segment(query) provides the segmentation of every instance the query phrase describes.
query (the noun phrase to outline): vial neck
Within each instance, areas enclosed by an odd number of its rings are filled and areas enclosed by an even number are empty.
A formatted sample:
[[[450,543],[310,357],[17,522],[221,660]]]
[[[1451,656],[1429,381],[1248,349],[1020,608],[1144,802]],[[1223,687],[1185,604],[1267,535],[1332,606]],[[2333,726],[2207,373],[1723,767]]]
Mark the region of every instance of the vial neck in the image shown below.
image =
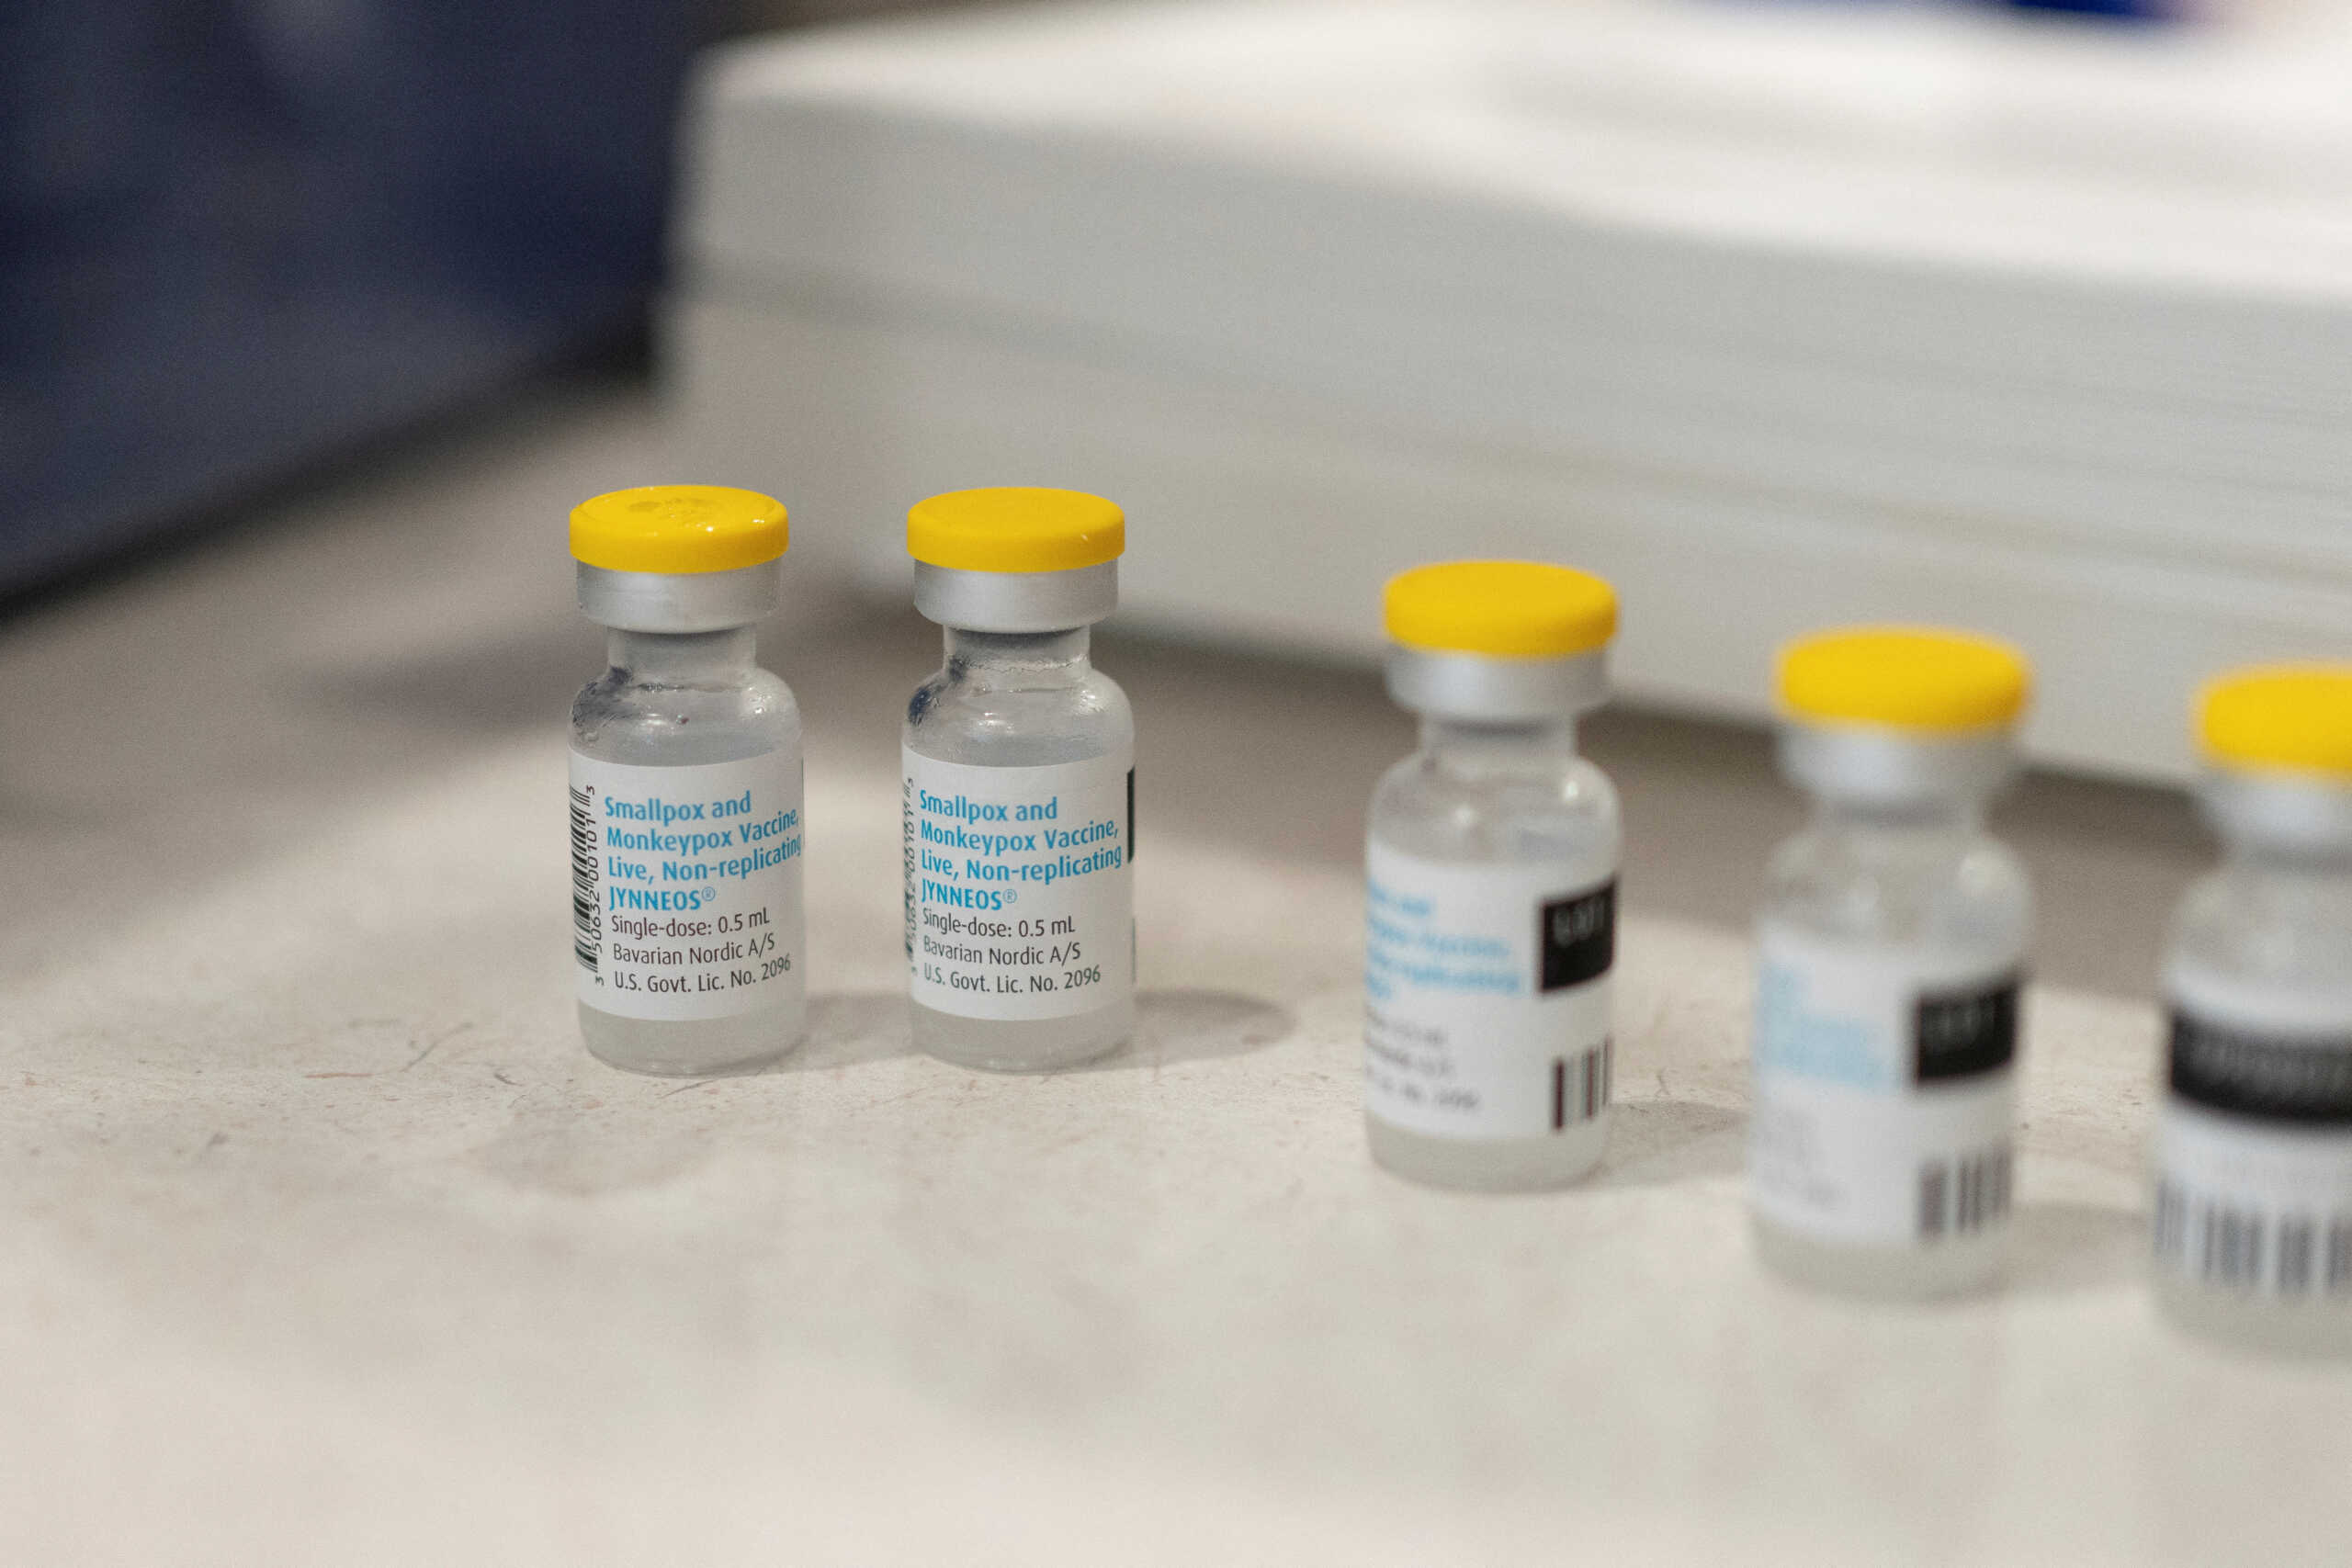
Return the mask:
[[[1091,672],[1091,628],[1082,626],[1073,629],[1039,633],[998,633],[944,627],[944,643],[947,673],[951,681],[984,688],[1035,688],[1076,685]]]
[[[1556,716],[1532,722],[1472,722],[1430,716],[1421,718],[1419,745],[1429,764],[1445,773],[1464,777],[1488,776],[1536,767],[1554,766],[1577,755],[1577,726],[1573,716]]]
[[[2225,840],[2227,857],[2233,863],[2267,874],[2313,880],[2337,879],[2352,874],[2352,789],[2330,781],[2305,777],[2222,773],[2207,778],[2200,790],[2204,810]]]
[[[607,633],[607,660],[613,669],[636,681],[667,684],[710,683],[741,679],[755,671],[756,642],[754,630],[748,626],[705,633],[660,633],[611,629]]]
[[[1817,829],[1862,840],[1898,843],[1976,836],[1983,829],[1986,803],[1975,796],[1939,796],[1903,800],[1860,799],[1825,795],[1815,800],[1814,821]]]

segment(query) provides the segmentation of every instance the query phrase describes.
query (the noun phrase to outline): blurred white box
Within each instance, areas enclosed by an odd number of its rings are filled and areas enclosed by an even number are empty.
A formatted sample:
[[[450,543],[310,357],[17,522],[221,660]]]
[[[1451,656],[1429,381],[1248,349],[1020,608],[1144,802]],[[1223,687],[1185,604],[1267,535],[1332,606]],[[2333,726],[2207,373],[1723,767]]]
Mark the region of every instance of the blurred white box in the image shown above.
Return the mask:
[[[905,506],[934,490],[1012,481],[1095,489],[1129,509],[1128,615],[1193,635],[1352,655],[1377,649],[1379,583],[1414,560],[1464,554],[1540,555],[1598,570],[1623,590],[1622,686],[1643,700],[1749,716],[1765,712],[1770,649],[1801,627],[1866,617],[1962,622],[2015,637],[2043,674],[2031,742],[2043,758],[2130,774],[2180,775],[2188,691],[2224,663],[2352,653],[2352,57],[2344,36],[2030,28],[1964,11],[1455,4],[1170,4],[1045,7],[750,41],[707,61],[689,130],[667,353],[697,475],[775,489],[795,509],[795,555],[895,583]]]

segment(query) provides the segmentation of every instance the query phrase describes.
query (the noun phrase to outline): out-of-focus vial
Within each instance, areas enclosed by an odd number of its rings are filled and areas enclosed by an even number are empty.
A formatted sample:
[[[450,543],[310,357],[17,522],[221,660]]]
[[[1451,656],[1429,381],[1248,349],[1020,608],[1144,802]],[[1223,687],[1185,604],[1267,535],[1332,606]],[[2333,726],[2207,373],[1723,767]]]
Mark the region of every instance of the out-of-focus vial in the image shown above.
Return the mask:
[[[1098,496],[1046,488],[989,488],[939,494],[912,507],[907,525],[917,610],[944,628],[944,666],[912,694],[902,731],[905,932],[914,1043],[934,1056],[967,1066],[1005,1071],[1046,1070],[1090,1060],[1128,1041],[1135,1024],[1134,719],[1125,693],[1090,663],[1090,626],[1114,610],[1125,526],[1120,508]]]
[[[2165,1090],[2157,1139],[2154,1235],[2158,1298],[2172,1317],[2192,1329],[2253,1347],[2312,1353],[2352,1355],[2352,666],[2250,669],[2215,680],[2201,695],[2199,735],[2209,769],[2201,798],[2227,849],[2223,865],[2191,886],[2177,916],[2164,978],[2170,1017]]]
[[[794,696],[779,678],[756,667],[753,623],[775,607],[788,528],[785,507],[765,495],[718,486],[672,485],[618,491],[583,502],[571,516],[580,608],[607,628],[607,671],[581,691],[571,710],[570,784],[577,1013],[588,1049],[609,1065],[647,1074],[695,1075],[753,1065],[790,1050],[805,1033],[802,724]]]
[[[1400,574],[1386,586],[1387,685],[1396,701],[1420,716],[1419,749],[1385,774],[1373,797],[1367,828],[1366,1122],[1371,1153],[1381,1166],[1418,1181],[1462,1189],[1525,1190],[1565,1185],[1591,1169],[1604,1151],[1613,1062],[1611,1000],[1621,827],[1614,786],[1577,748],[1576,716],[1606,700],[1606,649],[1616,630],[1617,597],[1602,579],[1553,564],[1465,560],[1426,566]]]
[[[2011,1195],[2020,985],[2031,919],[2030,886],[2016,856],[1983,830],[1984,808],[2015,770],[2011,732],[2029,698],[2030,667],[2014,649],[1981,637],[1929,628],[1867,627],[1820,633],[1784,649],[1779,669],[1781,771],[1814,799],[1811,823],[1773,855],[1758,923],[1749,1184],[1755,1235],[1763,1259],[1785,1275],[1818,1287],[1869,1294],[1926,1296],[1977,1291],[1996,1283],[2005,1264]]]

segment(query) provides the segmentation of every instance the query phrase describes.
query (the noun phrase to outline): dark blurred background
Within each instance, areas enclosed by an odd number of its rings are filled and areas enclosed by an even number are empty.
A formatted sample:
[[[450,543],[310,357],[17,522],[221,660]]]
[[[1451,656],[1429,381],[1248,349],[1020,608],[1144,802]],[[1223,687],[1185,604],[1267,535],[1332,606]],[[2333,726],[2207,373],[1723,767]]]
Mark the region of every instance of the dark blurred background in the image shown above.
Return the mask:
[[[879,0],[87,0],[0,8],[0,593],[17,592],[130,548],[384,434],[568,361],[641,353],[647,301],[658,279],[681,86],[694,49],[731,34],[913,6]]]

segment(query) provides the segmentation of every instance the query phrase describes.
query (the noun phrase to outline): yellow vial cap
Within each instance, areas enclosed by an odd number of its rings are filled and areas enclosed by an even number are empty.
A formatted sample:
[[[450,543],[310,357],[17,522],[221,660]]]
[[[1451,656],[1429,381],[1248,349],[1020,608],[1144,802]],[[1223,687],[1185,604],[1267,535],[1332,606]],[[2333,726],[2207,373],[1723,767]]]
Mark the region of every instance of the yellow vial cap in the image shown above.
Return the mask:
[[[1033,487],[993,487],[946,492],[918,502],[908,513],[907,542],[910,554],[917,561],[944,569],[997,573],[1030,573],[1078,570],[1116,560],[1125,551],[1125,522],[1122,509],[1108,500],[1080,491]]]
[[[2228,672],[2206,683],[2199,697],[2199,738],[2208,760],[2222,767],[2250,771],[2291,771],[2352,779],[2352,664],[2261,666]]]
[[[735,570],[777,559],[788,549],[788,521],[786,508],[772,497],[747,490],[710,485],[652,485],[607,492],[580,503],[571,513],[571,551],[578,561],[609,570],[670,574],[695,574]]]
[[[1409,570],[1388,581],[1384,602],[1386,634],[1397,644],[1419,650],[1527,659],[1565,658],[1591,652],[1607,645],[1617,630],[1618,606],[1613,586],[1592,574],[1553,564],[1521,561],[1478,560],[1436,563]]]
[[[2030,667],[2021,652],[2003,642],[1973,634],[1933,627],[1861,626],[1815,634],[1784,646],[1779,657],[1779,695],[1784,713],[1800,719],[1838,724],[1869,725],[1938,734],[1954,734],[2007,727],[2021,714],[2030,692]]]

